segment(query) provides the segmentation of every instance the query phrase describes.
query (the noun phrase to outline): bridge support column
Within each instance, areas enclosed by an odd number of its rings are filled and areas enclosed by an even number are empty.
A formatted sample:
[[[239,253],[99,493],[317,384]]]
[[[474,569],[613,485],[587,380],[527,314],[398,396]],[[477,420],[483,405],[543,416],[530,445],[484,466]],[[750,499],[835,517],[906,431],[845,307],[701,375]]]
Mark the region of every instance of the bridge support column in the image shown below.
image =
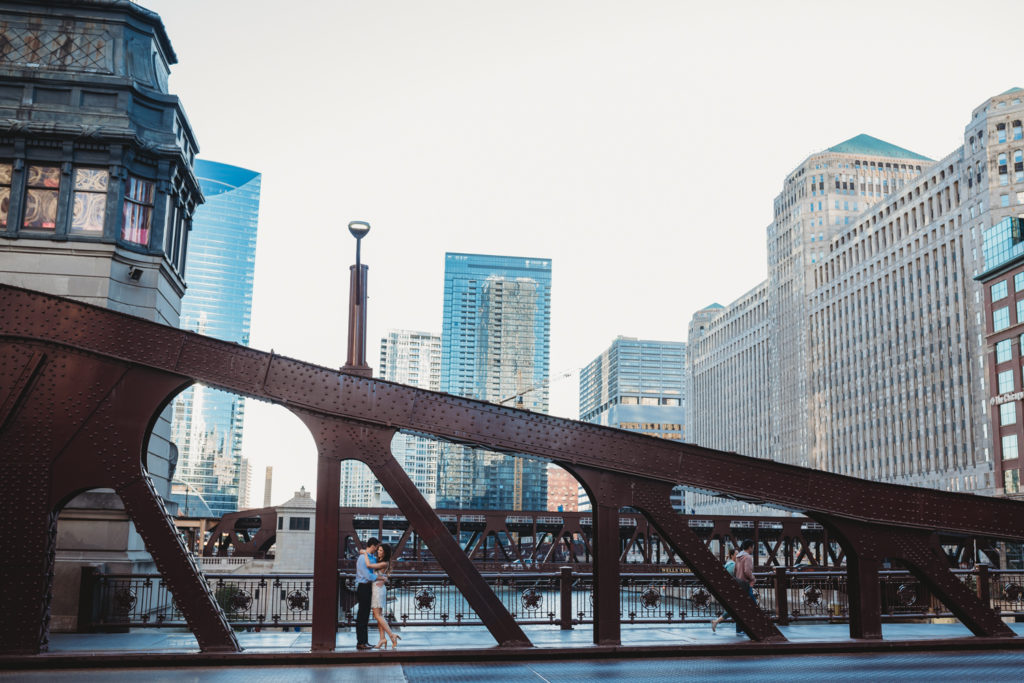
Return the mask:
[[[621,617],[620,596],[620,574],[619,570],[620,552],[619,505],[599,503],[592,506],[593,512],[593,541],[595,556],[593,564],[594,628],[594,642],[598,645],[620,645],[620,621]]]
[[[336,648],[339,602],[339,591],[338,586],[340,475],[341,463],[339,459],[321,454],[318,459],[315,540],[314,569],[314,586],[311,651],[332,651]]]
[[[877,558],[868,557],[847,550],[847,561],[849,613],[849,623],[850,637],[856,639],[881,639],[881,610],[880,575],[881,561]]]
[[[983,604],[971,590],[950,571],[949,563],[935,535],[925,530],[909,529],[896,529],[848,520],[841,520],[821,515],[814,515],[822,524],[835,530],[845,549],[850,584],[851,634],[852,638],[881,639],[881,599],[879,581],[879,572],[883,558],[902,561],[913,575],[945,605],[974,635],[992,637],[1015,637],[1014,633],[987,604]]]

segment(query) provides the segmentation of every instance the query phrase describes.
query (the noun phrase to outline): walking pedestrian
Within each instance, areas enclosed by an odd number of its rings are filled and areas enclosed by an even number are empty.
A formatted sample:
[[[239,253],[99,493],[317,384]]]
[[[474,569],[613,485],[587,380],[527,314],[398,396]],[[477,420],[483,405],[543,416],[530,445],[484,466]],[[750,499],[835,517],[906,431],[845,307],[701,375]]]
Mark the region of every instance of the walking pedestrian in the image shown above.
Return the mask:
[[[736,573],[735,574],[737,550],[734,546],[728,550],[727,556],[727,560],[724,567],[728,574],[735,579]],[[712,631],[715,632],[718,626],[726,617],[730,616],[727,611],[722,611],[716,619],[712,620],[711,625]]]
[[[753,557],[751,553],[755,545],[753,540],[748,539],[743,541],[740,547],[740,551],[736,558],[735,577],[738,582],[745,586],[749,596],[757,603],[757,597],[754,587],[756,580],[753,573],[754,564]],[[737,620],[736,625],[736,631],[737,635],[744,634]]]

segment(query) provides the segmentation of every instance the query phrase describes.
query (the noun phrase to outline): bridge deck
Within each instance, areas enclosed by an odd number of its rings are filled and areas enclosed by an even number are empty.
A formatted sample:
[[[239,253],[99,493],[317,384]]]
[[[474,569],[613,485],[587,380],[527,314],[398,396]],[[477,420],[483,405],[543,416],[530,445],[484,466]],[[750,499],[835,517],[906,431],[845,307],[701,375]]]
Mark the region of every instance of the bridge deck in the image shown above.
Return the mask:
[[[51,634],[50,653],[45,657],[76,654],[96,655],[134,653],[199,653],[199,647],[193,634],[140,629],[129,633],[85,634]],[[713,650],[724,646],[733,649],[751,648],[751,654],[764,647],[735,634],[734,624],[724,622],[714,633],[707,623],[668,625],[622,625],[622,646],[632,648],[650,648],[695,651]],[[381,651],[371,656],[387,656],[443,652],[451,659],[471,661],[479,657],[481,650],[495,652],[494,639],[483,625],[452,627],[419,627],[396,630],[401,636],[400,651]],[[932,647],[938,643],[947,644],[953,640],[964,639],[964,648],[977,641],[961,623],[888,623],[883,625],[883,641],[873,645],[883,645],[885,649],[919,643]],[[801,623],[778,627],[791,643],[854,650],[862,649],[866,643],[850,638],[846,623]],[[293,653],[310,653],[311,631],[291,632],[268,630],[237,634],[246,654]],[[567,648],[591,650],[601,650],[593,643],[590,628],[581,627],[566,631],[554,626],[527,626],[523,627],[536,648],[559,650]],[[337,635],[337,655],[365,656],[355,650],[355,630],[341,630]],[[1010,627],[1019,635],[1024,634],[1024,623],[1011,623]],[[376,642],[376,628],[373,624],[371,641]],[[539,654],[532,650],[530,658]]]

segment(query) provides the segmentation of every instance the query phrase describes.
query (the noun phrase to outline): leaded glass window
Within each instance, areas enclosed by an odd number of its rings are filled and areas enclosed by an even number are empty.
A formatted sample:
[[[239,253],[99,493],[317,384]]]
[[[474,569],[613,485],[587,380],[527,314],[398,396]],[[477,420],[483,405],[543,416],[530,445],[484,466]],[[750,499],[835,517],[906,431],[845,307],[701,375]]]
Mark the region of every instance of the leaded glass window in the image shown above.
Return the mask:
[[[121,236],[125,241],[141,245],[148,245],[149,241],[154,200],[155,183],[133,176],[129,176],[126,189],[123,215],[124,219]]]
[[[0,227],[7,227],[10,199],[12,172],[12,165],[8,163],[0,163]]]
[[[60,168],[56,166],[40,166],[30,165],[28,168],[26,197],[23,226],[32,229],[54,229],[56,224],[60,179]]]
[[[73,232],[92,234],[102,234],[104,224],[109,176],[108,171],[104,169],[88,168],[76,168],[74,174],[74,185],[73,208],[71,228]]]

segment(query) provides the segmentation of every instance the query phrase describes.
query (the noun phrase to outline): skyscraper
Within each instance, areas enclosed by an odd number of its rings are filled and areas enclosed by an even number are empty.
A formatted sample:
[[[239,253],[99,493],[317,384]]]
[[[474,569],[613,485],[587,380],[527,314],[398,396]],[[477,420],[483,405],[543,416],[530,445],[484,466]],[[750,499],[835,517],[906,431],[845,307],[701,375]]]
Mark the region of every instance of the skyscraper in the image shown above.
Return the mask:
[[[1005,342],[1002,324],[1012,324],[1008,307],[983,304],[982,287],[973,278],[990,266],[983,259],[983,235],[998,241],[1006,232],[991,228],[1024,212],[1023,90],[1015,88],[990,98],[974,109],[964,130],[963,143],[937,162],[863,135],[807,158],[787,179],[775,203],[775,219],[768,231],[769,277],[763,294],[732,304],[710,320],[701,319],[700,355],[692,354],[693,390],[702,394],[696,405],[713,407],[727,389],[711,377],[726,356],[741,366],[731,375],[755,380],[767,362],[770,393],[766,402],[770,425],[768,458],[864,478],[957,491],[997,494],[1006,482],[993,479],[993,433],[1004,438],[1014,429],[1010,409],[999,409],[999,426],[993,426],[989,397],[1011,404],[1018,388],[1016,376],[1000,367],[994,376],[986,372],[985,324],[988,319],[996,343]],[[701,414],[698,444],[720,447],[714,440],[736,427],[732,411]],[[753,354],[736,353],[736,340],[751,340]],[[744,420],[744,430],[764,424],[763,415]],[[997,348],[995,363],[1009,362]],[[767,317],[762,315],[761,299],[768,301]]]
[[[406,330],[389,330],[386,336],[381,339],[379,372],[382,379],[434,391],[440,390],[441,360],[441,338],[437,334]],[[399,433],[392,440],[392,451],[413,482],[431,505],[436,504],[437,468],[440,443],[432,439]],[[341,505],[356,507],[393,507],[394,502],[365,465],[355,461],[345,461],[341,473]]]
[[[188,245],[188,257],[185,277],[188,288],[182,302],[180,328],[243,345],[249,342],[261,178],[257,172],[216,162],[197,160],[194,168],[207,202],[195,215]],[[198,384],[185,390],[175,401],[172,437],[180,450],[176,478],[189,484],[200,493],[215,515],[238,510],[240,478],[242,431],[245,401],[243,397]]]
[[[623,429],[672,440],[685,440],[686,408],[686,344],[682,342],[643,340],[620,336],[612,342],[611,346],[586,366],[580,373],[579,410],[582,421]],[[675,506],[682,508],[682,492],[677,490],[672,500]]]
[[[859,215],[921,174],[922,167],[933,163],[928,158],[876,138],[861,134],[807,158],[785,178],[782,190],[774,202],[774,220],[768,227],[768,346],[769,356],[772,458],[779,461],[806,467],[814,467],[811,457],[809,386],[811,381],[808,350],[810,299],[815,286],[814,271],[829,254],[829,244],[834,237],[846,232]]]
[[[537,412],[548,412],[551,273],[550,259],[447,253],[445,264],[441,383],[441,391]],[[439,466],[437,500],[438,507],[543,510],[547,504],[546,463],[535,460],[458,446],[443,445]]]

